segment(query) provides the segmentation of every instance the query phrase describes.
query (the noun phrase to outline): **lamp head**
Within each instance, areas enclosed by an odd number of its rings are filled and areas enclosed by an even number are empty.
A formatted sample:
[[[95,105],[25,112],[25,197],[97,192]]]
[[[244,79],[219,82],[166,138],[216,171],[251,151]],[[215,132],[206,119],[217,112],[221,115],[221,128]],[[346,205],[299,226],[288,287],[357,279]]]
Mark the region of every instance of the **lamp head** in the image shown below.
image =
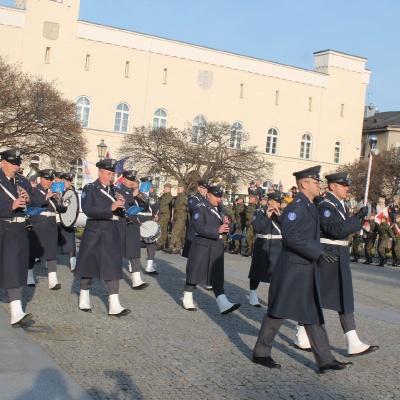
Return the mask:
[[[378,141],[378,140],[377,136],[373,135],[369,137],[369,142],[371,150],[372,148],[373,150],[376,145]]]

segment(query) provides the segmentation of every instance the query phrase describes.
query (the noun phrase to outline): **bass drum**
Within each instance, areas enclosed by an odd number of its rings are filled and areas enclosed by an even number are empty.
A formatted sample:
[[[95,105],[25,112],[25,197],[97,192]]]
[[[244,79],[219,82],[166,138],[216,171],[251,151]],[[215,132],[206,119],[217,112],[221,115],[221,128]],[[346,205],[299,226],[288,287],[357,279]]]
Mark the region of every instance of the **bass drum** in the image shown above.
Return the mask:
[[[81,192],[76,191],[71,189],[64,192],[63,198],[63,202],[68,203],[67,212],[59,214],[60,216],[60,220],[63,226],[68,227],[85,227],[87,218],[86,215],[82,212],[81,203]]]
[[[140,225],[140,232],[141,238],[143,242],[148,244],[153,243],[161,236],[161,228],[159,224],[157,222],[149,220],[144,222]]]

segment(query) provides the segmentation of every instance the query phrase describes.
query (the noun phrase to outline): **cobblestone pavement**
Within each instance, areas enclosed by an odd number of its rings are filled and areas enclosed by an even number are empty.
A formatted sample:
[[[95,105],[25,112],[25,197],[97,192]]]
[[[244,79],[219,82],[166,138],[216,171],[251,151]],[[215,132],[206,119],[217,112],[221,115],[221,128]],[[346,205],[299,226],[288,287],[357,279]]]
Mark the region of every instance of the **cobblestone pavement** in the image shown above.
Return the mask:
[[[144,291],[132,291],[130,275],[125,269],[120,291],[121,304],[132,310],[132,314],[122,318],[108,317],[107,312],[107,293],[103,282],[94,282],[91,299],[93,312],[89,314],[78,311],[79,283],[68,270],[66,256],[59,257],[59,278],[63,287],[57,292],[48,290],[46,272],[43,261],[34,268],[38,283],[35,289],[25,287],[24,296],[27,311],[34,314],[35,324],[26,329],[30,338],[36,342],[83,388],[95,399],[343,399],[400,399],[400,351],[399,346],[400,300],[399,292],[400,268],[367,266],[360,263],[352,264],[357,312],[356,317],[358,334],[363,341],[381,346],[379,350],[372,354],[352,359],[355,365],[347,370],[318,375],[312,354],[297,351],[293,347],[295,322],[286,320],[278,336],[273,349],[273,357],[282,364],[282,370],[269,370],[250,361],[260,325],[265,312],[268,286],[263,284],[258,288],[262,309],[248,305],[248,283],[247,276],[251,259],[226,253],[226,295],[231,301],[242,302],[242,307],[232,314],[221,316],[212,293],[200,287],[193,293],[198,312],[188,312],[181,307],[185,276],[186,258],[157,251],[155,264],[160,273],[157,277],[143,276],[151,285]],[[326,324],[334,354],[339,360],[347,360],[345,343],[337,314],[333,312],[325,312]],[[5,290],[0,290],[0,304],[8,311]]]

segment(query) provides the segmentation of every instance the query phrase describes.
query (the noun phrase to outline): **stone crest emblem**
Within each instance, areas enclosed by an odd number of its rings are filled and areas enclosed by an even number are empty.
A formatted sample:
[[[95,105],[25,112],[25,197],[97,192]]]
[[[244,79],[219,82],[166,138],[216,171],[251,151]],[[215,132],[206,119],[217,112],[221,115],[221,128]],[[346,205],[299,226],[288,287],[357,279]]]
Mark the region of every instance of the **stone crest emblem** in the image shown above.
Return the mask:
[[[198,73],[197,81],[198,85],[202,90],[206,90],[210,89],[213,85],[213,72],[204,70],[199,70]]]

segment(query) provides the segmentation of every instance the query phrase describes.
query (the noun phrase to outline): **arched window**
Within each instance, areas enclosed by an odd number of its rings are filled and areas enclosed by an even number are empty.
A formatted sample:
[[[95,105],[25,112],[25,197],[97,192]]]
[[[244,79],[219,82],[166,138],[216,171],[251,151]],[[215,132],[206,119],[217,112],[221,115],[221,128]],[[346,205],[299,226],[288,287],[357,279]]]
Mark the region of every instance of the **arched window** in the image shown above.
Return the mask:
[[[195,117],[195,118],[192,125],[192,143],[196,143],[198,144],[203,142],[204,140],[207,121],[205,117],[201,115],[199,115]]]
[[[167,112],[163,109],[160,108],[156,110],[153,117],[153,127],[154,129],[159,128],[167,128]]]
[[[302,137],[301,143],[300,154],[300,158],[305,159],[310,159],[311,157],[312,138],[310,134],[309,133],[305,133]]]
[[[88,97],[84,96],[82,96],[77,99],[76,106],[76,110],[77,118],[81,123],[82,127],[86,128],[89,127],[90,117],[91,106],[91,102]]]
[[[278,136],[279,138],[278,130],[275,128],[270,128],[268,131],[267,136],[266,149],[266,153],[271,154],[277,154],[278,144]]]
[[[240,122],[236,122],[232,125],[231,129],[230,146],[230,147],[236,149],[240,149],[242,145],[243,137],[243,126]]]
[[[122,102],[117,105],[116,110],[114,127],[114,131],[123,133],[127,133],[128,131],[129,122],[130,114],[130,108],[127,103]]]
[[[335,142],[334,155],[334,163],[339,164],[341,159],[341,149],[342,145],[340,141],[336,141],[338,142]]]

